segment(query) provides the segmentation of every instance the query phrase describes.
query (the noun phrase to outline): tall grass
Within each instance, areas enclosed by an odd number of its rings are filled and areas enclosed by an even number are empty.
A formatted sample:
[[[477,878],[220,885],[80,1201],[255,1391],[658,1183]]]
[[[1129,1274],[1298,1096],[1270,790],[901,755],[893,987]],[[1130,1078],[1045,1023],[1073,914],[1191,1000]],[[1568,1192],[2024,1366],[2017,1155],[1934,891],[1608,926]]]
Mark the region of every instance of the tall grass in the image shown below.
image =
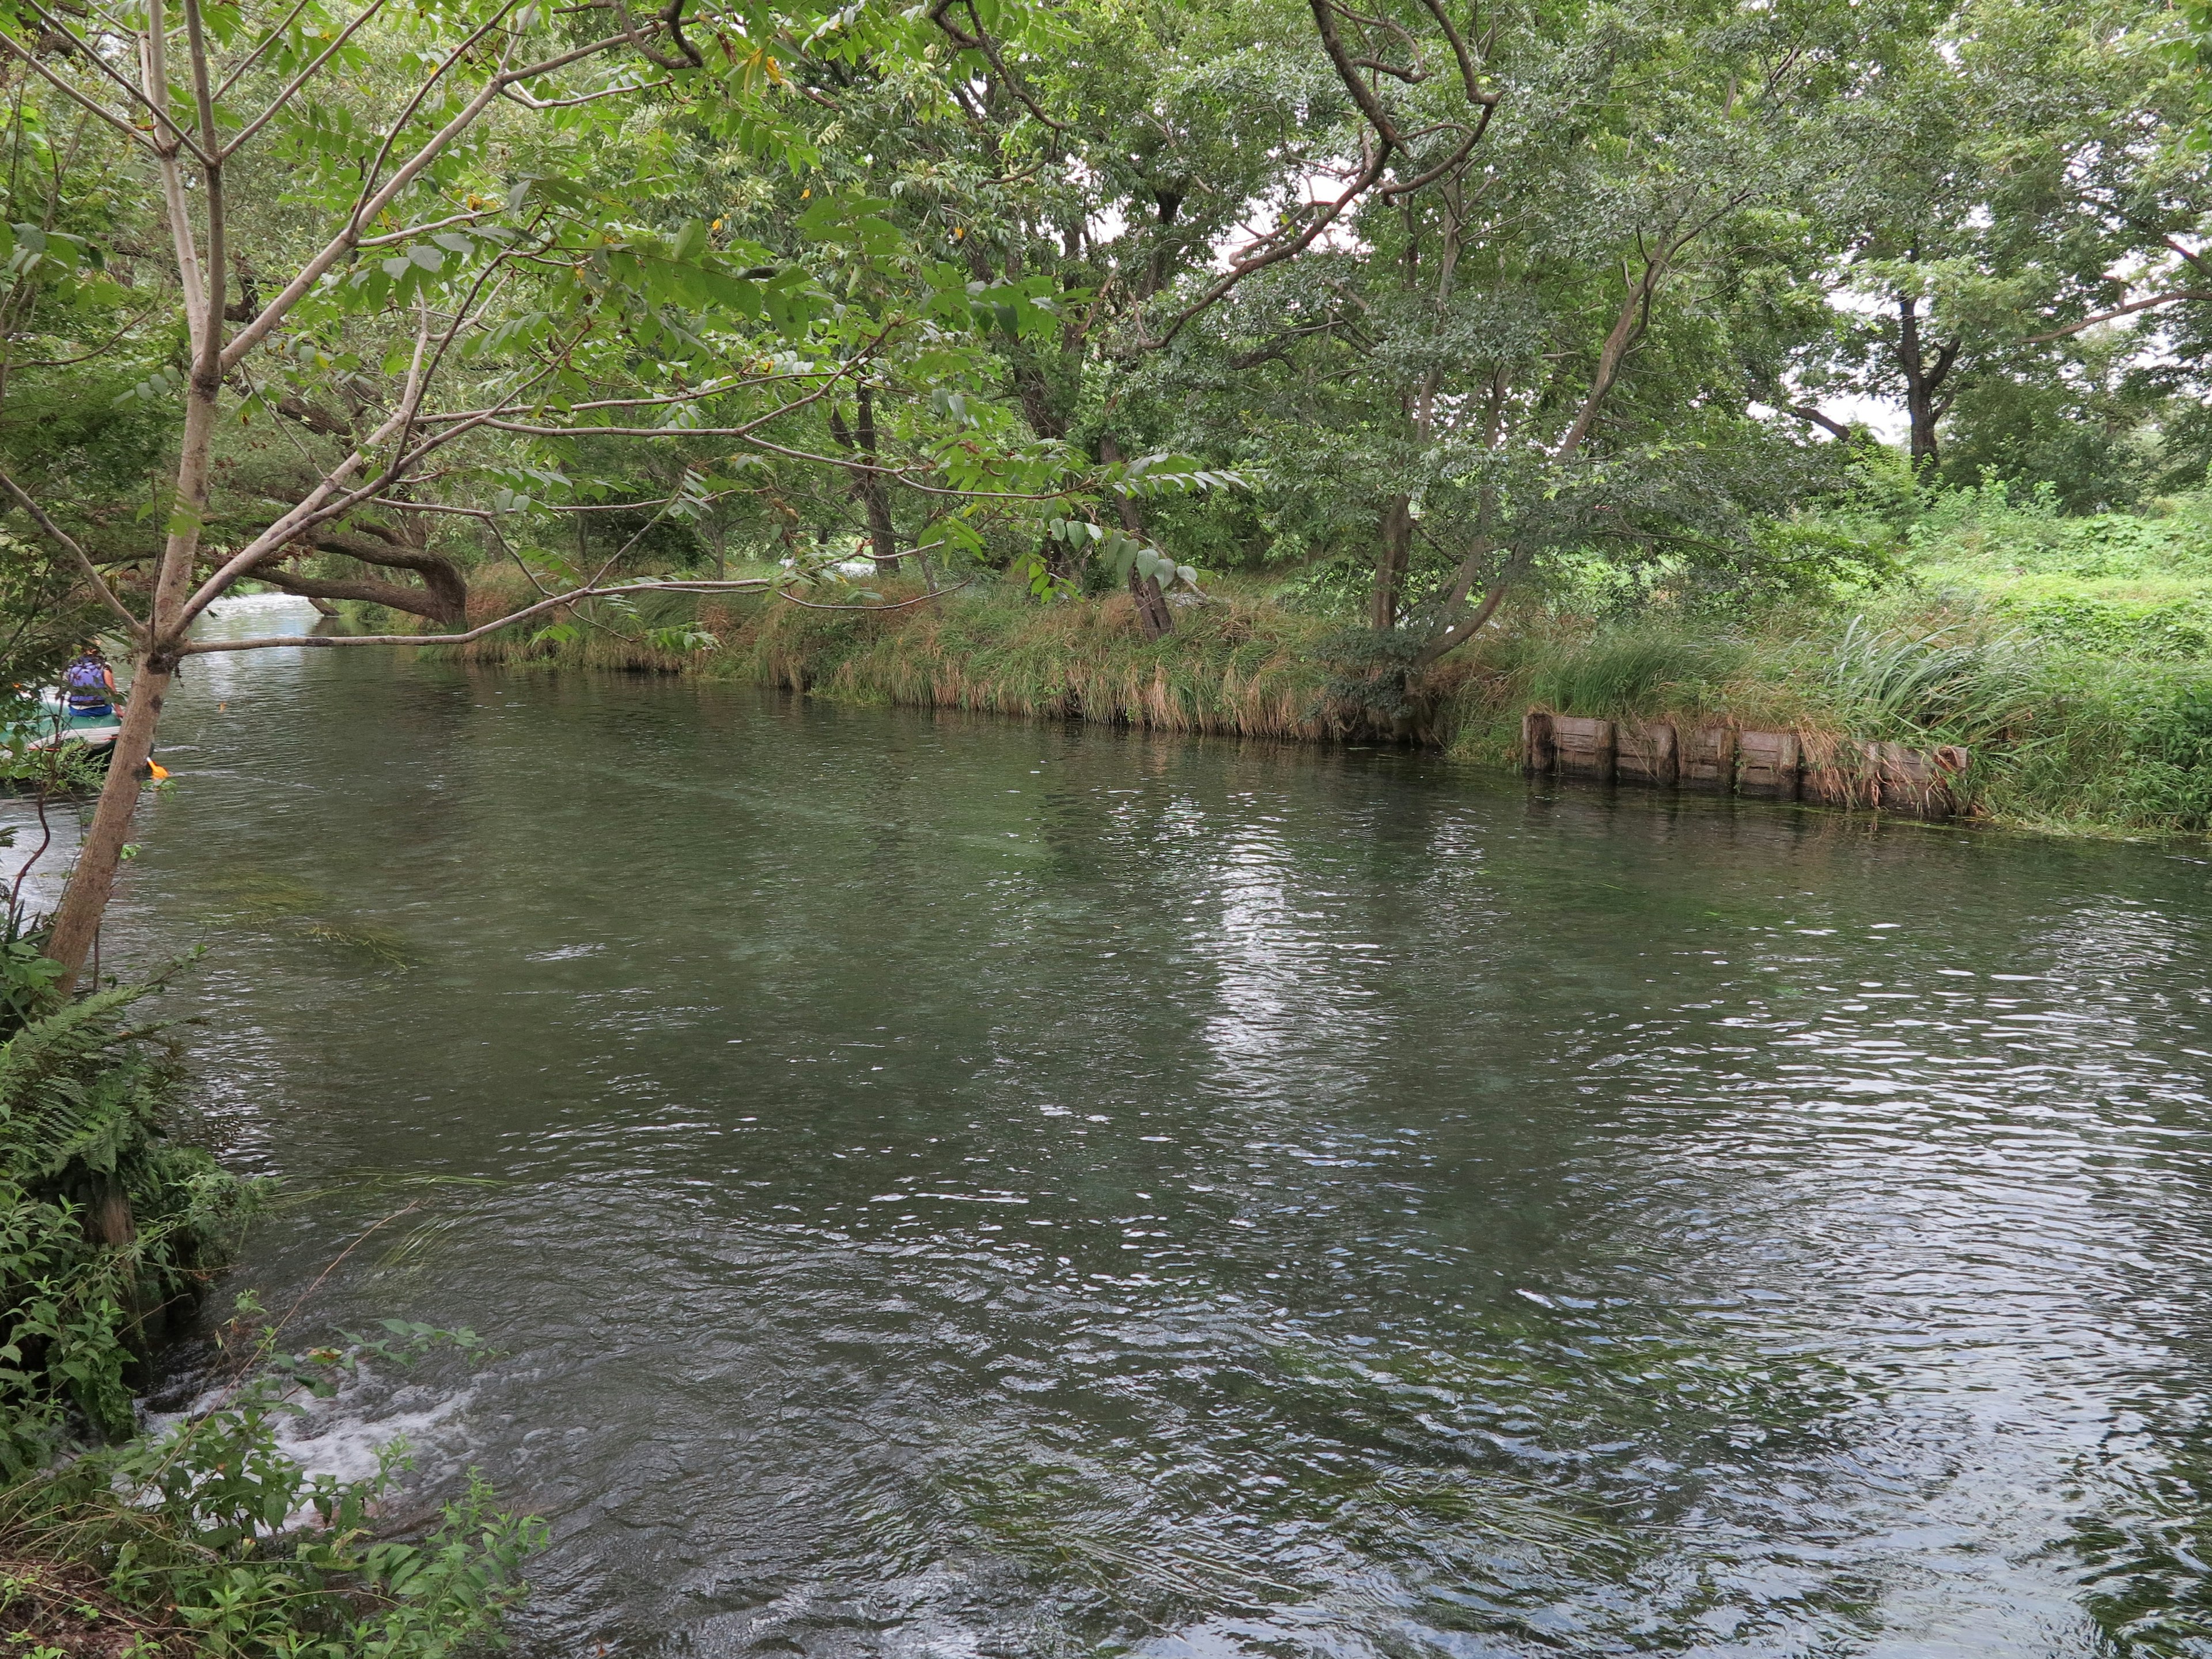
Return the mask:
[[[1736,638],[1647,623],[1640,627],[1604,631],[1578,644],[1525,635],[1501,654],[1526,664],[1526,691],[1532,701],[1564,714],[1603,717],[1710,712],[1725,702],[1727,688],[1741,678],[1751,653],[1745,642]]]
[[[2039,668],[2031,646],[2017,630],[1975,638],[1960,623],[1922,632],[1870,623],[1864,616],[1853,616],[1827,649],[1820,683],[1836,716],[1857,735],[1972,744],[2014,734],[2033,720]]]

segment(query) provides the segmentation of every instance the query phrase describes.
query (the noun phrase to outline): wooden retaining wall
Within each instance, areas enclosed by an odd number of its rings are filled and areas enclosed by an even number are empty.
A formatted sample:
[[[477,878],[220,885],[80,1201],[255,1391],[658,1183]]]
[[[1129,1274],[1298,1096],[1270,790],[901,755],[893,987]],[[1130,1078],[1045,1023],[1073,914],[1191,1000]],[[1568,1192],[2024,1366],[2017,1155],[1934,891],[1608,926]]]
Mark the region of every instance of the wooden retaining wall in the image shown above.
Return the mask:
[[[1960,809],[1953,784],[1972,762],[1967,750],[1948,745],[1922,752],[1897,743],[1854,743],[1795,732],[1747,730],[1723,721],[1684,729],[1666,722],[1625,722],[1562,715],[1532,708],[1523,717],[1522,745],[1525,769],[1535,774],[1787,800],[1801,799],[1846,809],[1870,808],[1929,819],[1951,817]]]

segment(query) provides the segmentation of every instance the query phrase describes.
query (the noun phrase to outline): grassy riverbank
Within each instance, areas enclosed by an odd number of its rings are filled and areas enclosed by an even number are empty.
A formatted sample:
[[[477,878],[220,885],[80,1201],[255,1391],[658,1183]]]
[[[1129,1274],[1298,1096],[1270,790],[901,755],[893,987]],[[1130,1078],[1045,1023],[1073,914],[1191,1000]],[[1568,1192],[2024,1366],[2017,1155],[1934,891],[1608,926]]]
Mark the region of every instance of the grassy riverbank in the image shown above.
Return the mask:
[[[756,601],[697,606],[672,596],[652,621],[698,620],[720,648],[687,659],[641,647],[611,629],[558,646],[519,639],[474,647],[479,659],[686,672],[787,687],[827,697],[1308,740],[1391,732],[1478,765],[1517,765],[1520,714],[1528,706],[1624,718],[1719,718],[1838,738],[1965,744],[1977,755],[1969,794],[1977,812],[2005,823],[2078,832],[2203,832],[2212,805],[2212,676],[2199,661],[2051,646],[1993,607],[1920,593],[1868,603],[1842,617],[1819,610],[1770,611],[1758,626],[1701,629],[1668,619],[1618,623],[1530,605],[1506,616],[1491,636],[1410,687],[1352,630],[1271,599],[1228,596],[1181,613],[1177,634],[1155,644],[1141,640],[1126,601],[1117,598],[1042,608],[1018,595],[986,589],[887,614],[836,614]]]
[[[470,647],[477,659],[693,672],[792,688],[826,697],[1316,741],[1387,732],[1486,767],[1517,764],[1520,716],[1528,706],[1623,718],[1723,719],[1832,738],[1966,744],[1977,757],[1967,793],[1975,811],[2000,823],[2081,833],[2203,833],[2212,806],[2212,532],[2197,508],[2166,518],[2075,519],[1957,491],[1948,516],[1916,524],[1881,581],[1716,608],[1556,591],[1520,596],[1468,649],[1409,684],[1399,653],[1295,584],[1232,578],[1212,585],[1212,602],[1182,609],[1170,638],[1146,642],[1123,596],[1039,605],[1010,586],[982,582],[925,604],[879,612],[812,610],[779,601],[655,599],[643,608],[645,623],[694,623],[715,637],[716,649],[678,657],[636,643],[636,621],[611,618],[561,642],[515,635]],[[492,616],[518,596],[496,576],[479,583],[473,608]],[[886,599],[912,599],[920,590],[894,585]]]

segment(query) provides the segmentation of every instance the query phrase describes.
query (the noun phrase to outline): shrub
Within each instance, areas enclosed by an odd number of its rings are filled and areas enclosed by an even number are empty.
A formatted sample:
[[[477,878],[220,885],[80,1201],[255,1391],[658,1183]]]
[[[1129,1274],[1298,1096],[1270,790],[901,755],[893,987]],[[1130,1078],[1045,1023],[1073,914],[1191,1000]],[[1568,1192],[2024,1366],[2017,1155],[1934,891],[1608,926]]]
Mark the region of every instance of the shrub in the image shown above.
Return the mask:
[[[171,1145],[164,1125],[177,1074],[175,1058],[160,1041],[164,1027],[130,1024],[131,1010],[153,987],[109,989],[40,1014],[0,1044],[0,1476],[17,1475],[50,1458],[74,1411],[97,1436],[122,1439],[134,1430],[129,1377],[143,1364],[169,1312],[193,1304],[253,1194],[202,1151]]]
[[[2128,765],[2119,796],[2120,808],[2130,821],[2152,827],[2179,830],[2202,830],[2212,825],[2212,682],[2199,680],[2180,684],[2168,700],[2142,712],[2133,725],[2127,753]]]

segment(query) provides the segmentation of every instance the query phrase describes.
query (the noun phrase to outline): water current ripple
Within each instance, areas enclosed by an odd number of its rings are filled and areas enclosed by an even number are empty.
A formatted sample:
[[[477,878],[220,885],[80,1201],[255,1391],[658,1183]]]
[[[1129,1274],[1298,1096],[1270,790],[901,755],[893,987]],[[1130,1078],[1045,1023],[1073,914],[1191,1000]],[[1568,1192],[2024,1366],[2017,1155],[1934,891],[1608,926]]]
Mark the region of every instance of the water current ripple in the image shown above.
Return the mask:
[[[176,698],[179,786],[153,808],[110,950],[146,962],[204,939],[218,948],[177,998],[201,1014],[200,1097],[234,1155],[320,1197],[262,1229],[240,1278],[280,1304],[378,1216],[416,1201],[405,1238],[348,1260],[321,1304],[334,1325],[391,1316],[475,1326],[504,1356],[476,1376],[428,1374],[354,1401],[333,1448],[416,1424],[426,1500],[475,1464],[554,1528],[522,1637],[531,1653],[950,1659],[967,1656],[1990,1655],[2212,1651],[2206,1590],[2212,962],[2202,865],[2158,852],[1864,824],[1753,807],[1536,792],[1391,753],[1327,754],[805,703],[705,684],[517,676],[337,653],[221,660]]]

